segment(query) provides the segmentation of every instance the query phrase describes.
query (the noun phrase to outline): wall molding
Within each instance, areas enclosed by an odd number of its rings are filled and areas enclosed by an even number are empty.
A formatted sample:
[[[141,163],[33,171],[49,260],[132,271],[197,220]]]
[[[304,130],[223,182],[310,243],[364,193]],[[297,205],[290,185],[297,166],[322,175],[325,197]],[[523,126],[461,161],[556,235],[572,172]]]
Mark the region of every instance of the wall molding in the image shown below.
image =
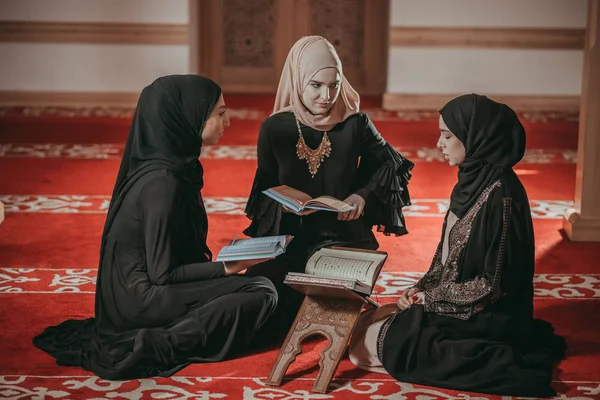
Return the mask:
[[[562,95],[503,95],[485,94],[490,98],[499,102],[505,103],[518,112],[538,111],[547,112],[579,112],[580,102],[580,96]],[[448,101],[457,96],[457,94],[404,94],[387,92],[383,94],[382,105],[383,109],[391,111],[406,110],[438,110]]]
[[[0,42],[62,43],[116,44],[152,44],[175,45],[188,44],[188,24],[131,23],[94,23],[60,22],[16,21],[0,21]]]
[[[139,93],[125,92],[63,92],[41,91],[0,91],[0,106],[13,106],[34,107],[38,106],[51,107],[105,107],[128,108],[135,108],[139,97]]]
[[[585,28],[490,28],[468,27],[397,27],[390,27],[390,47],[441,47],[464,48],[496,48],[519,49],[583,49],[585,37]]]
[[[98,107],[135,108],[140,93],[126,92],[88,92],[24,91],[0,91],[0,106],[29,107],[76,107],[89,108]],[[579,113],[579,96],[559,95],[501,95],[487,94],[490,98],[507,104],[517,111],[524,112],[530,111]],[[386,92],[383,96],[382,106],[384,110],[394,111],[405,110],[412,110],[437,111],[448,101],[456,96],[456,94],[403,94]]]

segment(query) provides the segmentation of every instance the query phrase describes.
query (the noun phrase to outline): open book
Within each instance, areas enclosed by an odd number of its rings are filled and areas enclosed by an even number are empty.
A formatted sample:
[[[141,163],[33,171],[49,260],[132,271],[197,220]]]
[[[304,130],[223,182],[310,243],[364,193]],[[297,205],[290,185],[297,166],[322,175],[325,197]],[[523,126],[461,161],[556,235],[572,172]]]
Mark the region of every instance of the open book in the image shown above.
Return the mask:
[[[223,247],[214,261],[233,261],[259,259],[274,258],[285,252],[287,246],[294,237],[287,235],[281,235],[279,236],[273,236],[235,240],[228,246]]]
[[[306,266],[305,273],[297,273],[291,272],[287,274],[284,283],[308,295],[351,298],[357,294],[363,296],[369,296],[372,292],[374,286],[388,255],[386,252],[350,248],[332,247],[318,250],[309,259]]]
[[[289,209],[297,213],[301,212],[307,209],[330,211],[337,212],[346,212],[354,209],[355,207],[330,196],[322,196],[314,198],[303,192],[285,185],[281,185],[263,191],[264,194],[287,207]]]

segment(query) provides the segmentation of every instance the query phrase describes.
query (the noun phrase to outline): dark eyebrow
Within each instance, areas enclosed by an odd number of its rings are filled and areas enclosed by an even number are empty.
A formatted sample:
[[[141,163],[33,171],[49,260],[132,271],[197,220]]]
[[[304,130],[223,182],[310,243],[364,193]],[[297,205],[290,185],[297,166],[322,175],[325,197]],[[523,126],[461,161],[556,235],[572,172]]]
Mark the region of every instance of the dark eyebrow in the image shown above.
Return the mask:
[[[217,109],[221,110],[226,108],[226,105],[222,105]]]

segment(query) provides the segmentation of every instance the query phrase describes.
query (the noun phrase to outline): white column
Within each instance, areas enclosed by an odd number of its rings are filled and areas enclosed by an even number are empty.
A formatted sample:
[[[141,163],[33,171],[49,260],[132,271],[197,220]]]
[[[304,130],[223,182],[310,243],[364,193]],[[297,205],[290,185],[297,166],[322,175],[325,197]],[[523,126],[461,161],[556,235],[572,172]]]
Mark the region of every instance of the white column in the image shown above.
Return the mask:
[[[575,209],[567,211],[563,222],[563,226],[567,234],[572,241],[600,241],[600,25],[600,0],[588,0],[588,14],[584,58],[580,112],[580,123],[579,127],[575,198]]]

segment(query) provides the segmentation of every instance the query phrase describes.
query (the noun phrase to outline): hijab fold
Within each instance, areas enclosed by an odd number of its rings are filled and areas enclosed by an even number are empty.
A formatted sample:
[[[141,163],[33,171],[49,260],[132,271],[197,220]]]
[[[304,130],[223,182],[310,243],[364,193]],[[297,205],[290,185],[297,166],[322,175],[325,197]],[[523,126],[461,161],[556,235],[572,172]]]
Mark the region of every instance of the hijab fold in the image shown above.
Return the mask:
[[[524,155],[526,144],[526,137],[524,128],[515,112],[509,106],[494,101],[485,96],[474,94],[468,94],[456,98],[447,103],[440,111],[441,116],[451,132],[463,143],[466,151],[466,159],[459,165],[458,181],[452,192],[450,204],[450,211],[461,218],[475,202],[484,189],[498,179],[505,169],[510,169],[520,161]]]
[[[360,99],[359,95],[353,88],[343,74],[342,64],[333,45],[324,38],[319,36],[307,36],[298,40],[291,49],[285,61],[276,96],[273,113],[292,112],[301,123],[314,129],[322,131],[329,131],[338,123],[342,122],[350,116],[359,112]],[[313,115],[302,102],[302,97],[304,90],[314,76],[324,68],[335,68],[341,77],[339,97],[326,115]]]

